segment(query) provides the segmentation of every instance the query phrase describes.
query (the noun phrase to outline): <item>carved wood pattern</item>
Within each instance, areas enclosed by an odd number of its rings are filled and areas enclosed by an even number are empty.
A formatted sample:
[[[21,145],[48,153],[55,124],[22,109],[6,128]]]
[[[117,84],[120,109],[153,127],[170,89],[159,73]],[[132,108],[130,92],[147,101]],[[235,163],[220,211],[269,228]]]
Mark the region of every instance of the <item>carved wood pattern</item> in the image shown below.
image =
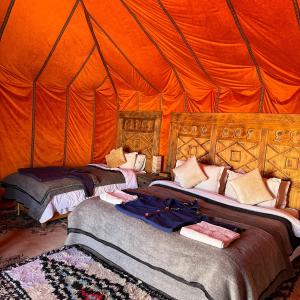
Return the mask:
[[[147,159],[146,164],[146,171],[151,171],[152,167],[152,155],[159,155],[159,145],[161,122],[161,112],[124,112],[119,112],[118,123],[117,146],[123,146],[125,152],[137,152],[143,154],[145,154]]]
[[[262,174],[267,177],[275,176],[284,179],[291,180],[292,184],[290,189],[288,206],[300,209],[300,115],[294,115],[278,114],[274,115],[268,114],[230,113],[174,113],[171,117],[171,126],[168,152],[167,171],[171,171],[174,167],[177,159],[185,159],[193,155],[195,155],[199,161],[212,164],[229,166],[234,170],[242,169],[247,172],[259,167]]]

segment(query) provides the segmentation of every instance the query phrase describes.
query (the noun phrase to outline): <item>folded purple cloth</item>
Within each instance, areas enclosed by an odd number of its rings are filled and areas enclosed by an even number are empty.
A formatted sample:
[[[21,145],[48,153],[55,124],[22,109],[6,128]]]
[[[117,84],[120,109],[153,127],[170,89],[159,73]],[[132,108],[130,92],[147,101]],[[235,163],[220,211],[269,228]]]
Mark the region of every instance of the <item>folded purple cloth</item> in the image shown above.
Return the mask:
[[[58,179],[67,178],[72,178],[80,181],[83,185],[85,196],[88,197],[92,196],[94,192],[94,183],[92,179],[88,174],[89,173],[78,169],[63,167],[41,167],[39,168],[22,168],[18,169],[18,172],[23,175],[31,177],[41,182],[49,181]]]
[[[23,175],[29,176],[41,182],[46,181],[64,178],[63,176],[68,174],[69,173],[69,169],[65,167],[41,167],[37,168],[22,168],[18,169],[18,172]]]

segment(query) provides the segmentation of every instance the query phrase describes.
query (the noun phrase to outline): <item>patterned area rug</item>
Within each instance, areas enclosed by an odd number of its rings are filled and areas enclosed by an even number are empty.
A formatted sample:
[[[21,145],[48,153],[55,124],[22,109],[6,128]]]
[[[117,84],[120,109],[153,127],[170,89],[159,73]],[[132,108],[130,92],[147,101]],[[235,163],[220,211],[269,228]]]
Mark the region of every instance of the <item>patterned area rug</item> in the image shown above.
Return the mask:
[[[50,252],[33,259],[28,260],[19,265],[13,266],[0,273],[0,299],[69,299],[93,299],[97,300],[120,299],[146,300],[155,299],[172,299],[150,287],[141,281],[123,271],[112,266],[90,254],[79,247],[63,247],[62,249]]]

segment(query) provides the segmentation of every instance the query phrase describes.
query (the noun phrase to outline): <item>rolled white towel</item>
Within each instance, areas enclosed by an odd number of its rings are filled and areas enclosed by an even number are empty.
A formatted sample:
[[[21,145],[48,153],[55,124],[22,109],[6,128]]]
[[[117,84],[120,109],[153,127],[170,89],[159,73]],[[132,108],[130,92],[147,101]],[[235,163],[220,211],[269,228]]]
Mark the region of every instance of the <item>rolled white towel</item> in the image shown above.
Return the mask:
[[[240,237],[240,234],[225,228],[203,221],[193,225],[186,226],[181,228],[180,233],[182,235],[195,240],[208,244],[212,246],[220,248],[224,248],[228,246],[232,242]]]
[[[100,198],[104,201],[108,202],[115,205],[130,201],[136,200],[139,197],[136,195],[131,195],[124,192],[120,190],[117,190],[113,192],[105,192],[101,194],[100,193]]]

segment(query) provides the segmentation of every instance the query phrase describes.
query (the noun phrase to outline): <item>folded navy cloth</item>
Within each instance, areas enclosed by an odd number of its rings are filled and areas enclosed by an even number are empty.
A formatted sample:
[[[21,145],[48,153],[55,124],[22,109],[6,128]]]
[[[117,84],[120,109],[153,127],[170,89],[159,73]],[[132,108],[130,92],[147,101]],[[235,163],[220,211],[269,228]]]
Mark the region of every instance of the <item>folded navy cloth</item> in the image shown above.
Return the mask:
[[[86,198],[92,196],[94,192],[94,183],[92,178],[88,174],[88,173],[78,169],[62,167],[41,167],[39,168],[22,168],[18,169],[18,172],[23,175],[31,177],[41,182],[44,182],[58,179],[67,178],[72,178],[78,180],[82,183]]]
[[[121,204],[115,206],[117,210],[129,216],[138,218],[159,229],[166,232],[170,232],[178,230],[182,227],[204,221],[220,226],[223,223],[213,221],[209,216],[202,214],[199,209],[198,203],[196,200],[191,202],[182,202],[176,199],[167,199],[163,200],[157,197],[144,195],[138,197],[140,199]],[[228,229],[236,231],[236,227],[229,224],[224,224]]]

